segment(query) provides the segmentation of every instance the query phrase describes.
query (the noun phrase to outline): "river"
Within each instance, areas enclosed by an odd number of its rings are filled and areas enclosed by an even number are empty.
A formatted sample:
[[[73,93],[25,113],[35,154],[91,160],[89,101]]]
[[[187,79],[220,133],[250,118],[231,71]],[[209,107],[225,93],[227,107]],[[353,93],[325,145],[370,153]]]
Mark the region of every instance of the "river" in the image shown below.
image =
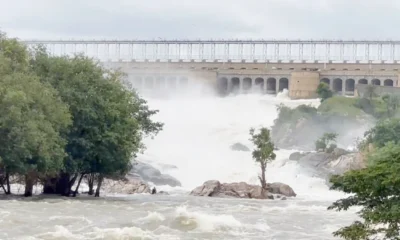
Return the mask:
[[[289,100],[284,93],[275,96],[252,94],[218,97],[209,88],[196,86],[184,92],[143,93],[151,108],[160,109],[155,119],[165,123],[164,130],[153,139],[146,139],[147,150],[137,158],[152,164],[181,181],[183,187],[175,188],[163,186],[157,189],[169,191],[170,195],[138,195],[126,196],[110,195],[97,199],[86,197],[75,199],[36,196],[29,200],[17,198],[4,199],[0,201],[0,239],[130,239],[158,239],[162,240],[183,239],[192,240],[199,239],[234,240],[232,239],[311,240],[334,239],[332,232],[356,219],[354,211],[344,212],[326,211],[327,206],[338,198],[343,197],[342,193],[330,191],[323,180],[310,175],[288,157],[295,149],[277,150],[277,159],[267,167],[267,182],[279,181],[290,185],[299,196],[284,201],[227,199],[196,197],[188,196],[188,192],[205,181],[213,179],[225,182],[244,181],[257,184],[258,169],[251,157],[251,153],[232,151],[229,147],[238,141],[250,147],[249,132],[250,127],[271,126],[277,115],[276,105],[282,103],[293,106],[305,103],[317,105],[317,100]]]

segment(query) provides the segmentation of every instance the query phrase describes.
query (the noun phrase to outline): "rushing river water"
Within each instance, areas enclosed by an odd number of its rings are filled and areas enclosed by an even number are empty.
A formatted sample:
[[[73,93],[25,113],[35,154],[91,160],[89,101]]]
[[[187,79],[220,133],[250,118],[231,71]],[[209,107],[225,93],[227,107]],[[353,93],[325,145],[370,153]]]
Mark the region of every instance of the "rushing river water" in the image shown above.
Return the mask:
[[[143,93],[151,107],[161,111],[155,118],[165,123],[164,130],[154,139],[146,139],[147,151],[139,156],[140,160],[148,162],[180,180],[183,186],[179,188],[162,187],[158,190],[167,190],[171,196],[155,195],[109,196],[98,199],[84,197],[77,199],[44,198],[36,195],[32,200],[20,199],[0,200],[0,239],[158,239],[162,240],[183,239],[193,240],[198,239],[237,239],[314,240],[334,239],[332,232],[342,226],[348,224],[356,218],[354,212],[342,212],[326,211],[327,206],[336,199],[343,197],[341,193],[330,191],[323,180],[309,175],[294,162],[287,160],[293,149],[277,151],[277,160],[268,167],[267,176],[268,182],[280,181],[291,185],[299,196],[285,201],[226,199],[195,197],[187,196],[190,190],[208,180],[215,179],[224,182],[244,181],[257,184],[258,168],[251,158],[251,153],[231,151],[230,146],[238,141],[250,147],[249,132],[250,127],[271,126],[277,115],[276,105],[282,103],[293,106],[300,104],[317,104],[316,100],[290,101],[282,94],[276,97],[254,94],[231,96],[221,98],[208,91],[196,90],[184,94],[176,93],[167,95]]]

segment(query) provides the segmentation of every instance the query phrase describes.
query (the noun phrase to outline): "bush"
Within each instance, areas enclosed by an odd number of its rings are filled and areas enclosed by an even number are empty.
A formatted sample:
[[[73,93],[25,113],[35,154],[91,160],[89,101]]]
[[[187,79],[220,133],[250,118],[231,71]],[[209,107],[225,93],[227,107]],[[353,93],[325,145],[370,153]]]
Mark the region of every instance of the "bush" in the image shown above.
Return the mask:
[[[324,133],[322,137],[318,139],[315,143],[316,149],[316,151],[322,150],[329,153],[333,152],[333,150],[338,146],[335,144],[338,134],[334,133]]]
[[[318,85],[317,90],[316,92],[321,99],[321,102],[323,102],[327,99],[332,97],[333,96],[333,92],[330,90],[329,85],[323,82]]]

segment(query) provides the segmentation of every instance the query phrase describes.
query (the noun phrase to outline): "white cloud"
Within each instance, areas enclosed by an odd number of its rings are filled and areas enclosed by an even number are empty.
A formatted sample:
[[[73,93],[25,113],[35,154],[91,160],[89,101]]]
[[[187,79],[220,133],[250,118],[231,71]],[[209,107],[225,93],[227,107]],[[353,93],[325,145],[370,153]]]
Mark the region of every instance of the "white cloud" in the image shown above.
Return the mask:
[[[42,0],[0,0],[0,28],[13,36],[24,38],[113,38],[148,39],[161,37],[170,39],[181,38],[294,38],[376,39],[400,38],[400,32],[396,28],[400,18],[399,10],[400,4],[398,0],[249,0],[204,0],[200,1],[186,0],[72,0],[65,1]]]

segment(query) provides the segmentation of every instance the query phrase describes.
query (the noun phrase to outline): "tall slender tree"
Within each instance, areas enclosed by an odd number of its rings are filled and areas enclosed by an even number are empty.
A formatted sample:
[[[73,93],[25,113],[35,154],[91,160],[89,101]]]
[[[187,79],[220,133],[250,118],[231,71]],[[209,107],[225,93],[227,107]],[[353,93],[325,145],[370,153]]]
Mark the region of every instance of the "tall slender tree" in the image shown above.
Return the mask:
[[[252,156],[255,161],[260,164],[261,171],[261,175],[259,177],[260,182],[263,189],[267,189],[266,177],[265,175],[268,162],[275,160],[276,156],[274,152],[274,145],[271,139],[270,132],[269,128],[261,128],[259,133],[255,133],[254,128],[250,129],[251,140],[255,146],[255,148],[252,153]]]

